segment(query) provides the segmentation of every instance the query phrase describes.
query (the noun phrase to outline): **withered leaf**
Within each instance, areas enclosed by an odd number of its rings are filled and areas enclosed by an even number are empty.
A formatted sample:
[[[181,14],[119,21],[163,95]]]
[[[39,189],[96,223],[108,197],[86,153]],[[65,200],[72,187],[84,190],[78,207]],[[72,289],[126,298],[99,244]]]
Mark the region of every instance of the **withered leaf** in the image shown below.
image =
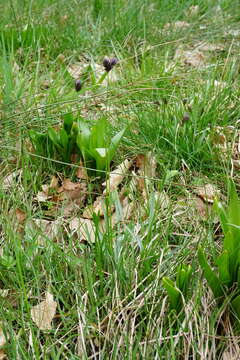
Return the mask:
[[[117,189],[118,185],[123,181],[124,177],[126,174],[132,163],[132,161],[125,159],[116,169],[111,172],[109,176],[109,180],[103,183],[102,185],[106,187],[108,187],[104,190],[103,194],[106,194],[107,191],[111,192]]]
[[[19,208],[18,207],[15,211],[16,217],[19,224],[23,224],[26,218],[26,213],[22,210]]]
[[[77,218],[74,218],[70,221],[69,226],[70,230],[74,233],[75,232],[77,233],[80,239],[80,240],[84,240],[89,241],[92,243],[96,242],[95,241],[95,226],[93,221],[89,219],[80,218],[76,217]]]
[[[50,292],[46,292],[45,300],[44,300],[37,305],[32,307],[31,311],[31,315],[32,319],[40,330],[48,330],[52,329],[52,327],[51,323],[56,313],[57,303],[53,300],[53,296]]]
[[[194,192],[196,194],[205,201],[209,203],[213,203],[215,198],[217,198],[220,194],[220,193],[216,186],[212,184],[206,184],[206,185],[195,187]]]

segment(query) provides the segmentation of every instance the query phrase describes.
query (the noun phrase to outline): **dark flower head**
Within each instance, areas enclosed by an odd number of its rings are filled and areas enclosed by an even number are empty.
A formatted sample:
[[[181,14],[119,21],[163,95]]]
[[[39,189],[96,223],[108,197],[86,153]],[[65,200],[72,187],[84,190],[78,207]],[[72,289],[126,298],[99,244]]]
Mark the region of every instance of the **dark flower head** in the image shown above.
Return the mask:
[[[75,88],[77,92],[81,90],[82,86],[82,83],[79,79],[75,81]]]
[[[112,58],[104,57],[103,61],[103,65],[106,71],[108,72],[118,63],[118,59],[115,57]]]

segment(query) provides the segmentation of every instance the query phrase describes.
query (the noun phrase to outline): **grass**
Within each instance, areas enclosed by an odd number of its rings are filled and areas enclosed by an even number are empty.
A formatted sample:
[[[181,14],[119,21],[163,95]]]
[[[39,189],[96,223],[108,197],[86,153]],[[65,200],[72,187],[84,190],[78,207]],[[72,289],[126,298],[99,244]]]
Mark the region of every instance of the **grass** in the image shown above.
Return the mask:
[[[229,142],[233,143],[238,131],[239,101],[239,1],[221,0],[217,2],[204,0],[165,1],[149,0],[120,1],[111,2],[104,0],[84,1],[12,1],[0,1],[0,63],[1,171],[0,200],[1,204],[0,311],[1,326],[6,338],[3,350],[9,359],[218,359],[224,356],[238,359],[239,319],[234,319],[228,308],[228,298],[219,308],[202,275],[197,255],[199,245],[210,255],[221,249],[222,232],[209,203],[205,215],[197,208],[195,190],[202,184],[214,184],[220,191],[222,201],[227,202],[228,179],[232,176],[239,190],[239,171],[231,165],[231,152],[224,158],[213,140],[220,126],[227,138],[228,125],[233,127]],[[148,183],[147,201],[129,185],[127,190],[137,205],[130,219],[114,225],[107,208],[105,214],[106,227],[104,232],[97,226],[94,244],[70,233],[68,226],[69,219],[60,214],[57,219],[62,223],[53,237],[43,225],[32,226],[36,218],[54,222],[57,217],[45,215],[46,208],[36,201],[36,195],[43,184],[48,184],[53,175],[75,179],[75,167],[62,164],[59,168],[51,159],[39,159],[31,152],[28,133],[30,129],[45,131],[49,126],[58,127],[62,122],[62,115],[69,112],[83,117],[91,124],[104,114],[110,123],[112,134],[128,126],[113,165],[119,165],[122,160],[151,152],[157,163],[156,173]],[[94,92],[88,80],[82,88],[89,89],[85,94],[75,92],[74,81],[68,70],[71,64],[101,63],[105,55],[117,57],[120,61],[116,68],[117,81],[110,81]],[[182,310],[179,314],[170,313],[167,293],[162,284],[163,276],[175,280],[178,267],[182,263],[191,265],[193,269],[191,285]],[[41,331],[32,320],[31,309],[45,298],[45,292],[51,293],[58,306],[50,330]],[[219,46],[218,50],[199,51],[203,54],[203,65],[198,67],[184,64],[183,59],[174,57],[177,49],[193,51],[201,41]],[[102,186],[93,182],[88,185],[88,203],[95,199],[95,192],[102,192]],[[110,196],[106,205],[110,208],[114,202],[120,218],[123,210],[117,196]],[[153,196],[156,192],[165,193],[168,199],[167,206],[160,206]],[[183,20],[191,25],[176,29],[165,25]],[[4,188],[5,178],[17,171],[17,175],[8,189]],[[195,5],[199,6],[198,13],[190,15],[189,9]],[[124,181],[128,185],[134,177],[130,171]],[[17,216],[19,208],[25,213],[23,222]]]

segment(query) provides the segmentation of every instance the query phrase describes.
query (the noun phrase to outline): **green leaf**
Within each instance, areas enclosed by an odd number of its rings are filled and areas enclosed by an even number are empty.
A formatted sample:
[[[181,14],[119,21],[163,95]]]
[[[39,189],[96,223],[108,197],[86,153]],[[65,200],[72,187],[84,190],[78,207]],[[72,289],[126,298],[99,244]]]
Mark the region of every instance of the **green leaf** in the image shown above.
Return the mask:
[[[107,149],[105,148],[97,148],[89,151],[89,152],[94,159],[95,159],[96,163],[96,169],[99,170],[105,170],[107,165]],[[101,172],[99,175],[103,175],[104,173]]]
[[[63,148],[67,151],[69,140],[67,133],[64,129],[61,129],[60,132],[60,143]]]
[[[59,148],[60,146],[60,141],[58,133],[52,128],[50,126],[48,129],[48,135],[50,139],[55,146]]]
[[[107,123],[105,118],[100,118],[97,122],[93,127],[91,133],[90,145],[89,147],[90,149],[107,147],[108,145],[106,142],[105,137],[106,139],[106,127]]]
[[[64,121],[63,126],[64,130],[68,133],[66,134],[70,134],[74,120],[72,114],[70,113],[66,114],[63,117]]]
[[[182,292],[183,296],[186,296],[189,285],[190,275],[191,277],[192,271],[192,266],[183,264],[178,267],[178,268],[176,280],[176,285],[180,290]]]
[[[123,136],[126,129],[125,127],[124,129],[119,132],[115,135],[111,141],[109,148],[108,155],[108,159],[110,165],[111,160],[112,162],[113,156],[114,156],[116,151]]]
[[[78,124],[79,133],[77,136],[78,145],[81,151],[81,147],[83,147],[89,149],[90,147],[90,139],[91,133],[89,128],[86,124],[81,121],[78,121],[77,126]]]
[[[218,298],[222,296],[223,295],[222,284],[221,282],[209,265],[204,254],[202,249],[200,247],[198,250],[198,257],[200,265],[203,271],[205,277],[215,297]]]
[[[221,283],[228,286],[231,285],[231,276],[229,270],[229,254],[227,250],[224,250],[221,255],[217,258],[216,263],[218,265],[219,275],[219,279]]]
[[[175,310],[178,311],[181,306],[181,293],[179,289],[176,286],[173,281],[166,277],[163,277],[162,282],[163,287],[166,289],[169,299],[170,303],[170,307]]]

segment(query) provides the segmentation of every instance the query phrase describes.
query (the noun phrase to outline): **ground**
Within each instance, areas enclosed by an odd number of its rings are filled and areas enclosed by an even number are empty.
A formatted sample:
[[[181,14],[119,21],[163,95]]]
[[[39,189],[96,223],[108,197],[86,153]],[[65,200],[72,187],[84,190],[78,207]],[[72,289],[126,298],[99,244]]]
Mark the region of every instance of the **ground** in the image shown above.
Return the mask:
[[[180,1],[134,0],[52,1],[0,0],[0,83],[1,155],[0,170],[1,232],[0,255],[0,359],[236,359],[240,358],[239,339],[239,319],[229,303],[234,290],[219,303],[205,278],[198,248],[203,250],[212,269],[217,273],[213,258],[221,253],[226,236],[216,208],[217,202],[227,206],[232,180],[238,192],[240,159],[239,98],[240,4],[238,0],[184,0]],[[31,131],[46,134],[50,126],[58,132],[67,114],[91,127],[104,117],[107,123],[103,136],[110,140],[121,131],[125,131],[109,165],[98,173],[74,152],[67,161],[61,151],[50,156],[37,151],[31,139]],[[191,272],[186,287],[180,288],[181,295],[175,311],[169,291],[178,296],[180,270]],[[103,57],[116,58],[119,62],[108,72],[104,71]]]

